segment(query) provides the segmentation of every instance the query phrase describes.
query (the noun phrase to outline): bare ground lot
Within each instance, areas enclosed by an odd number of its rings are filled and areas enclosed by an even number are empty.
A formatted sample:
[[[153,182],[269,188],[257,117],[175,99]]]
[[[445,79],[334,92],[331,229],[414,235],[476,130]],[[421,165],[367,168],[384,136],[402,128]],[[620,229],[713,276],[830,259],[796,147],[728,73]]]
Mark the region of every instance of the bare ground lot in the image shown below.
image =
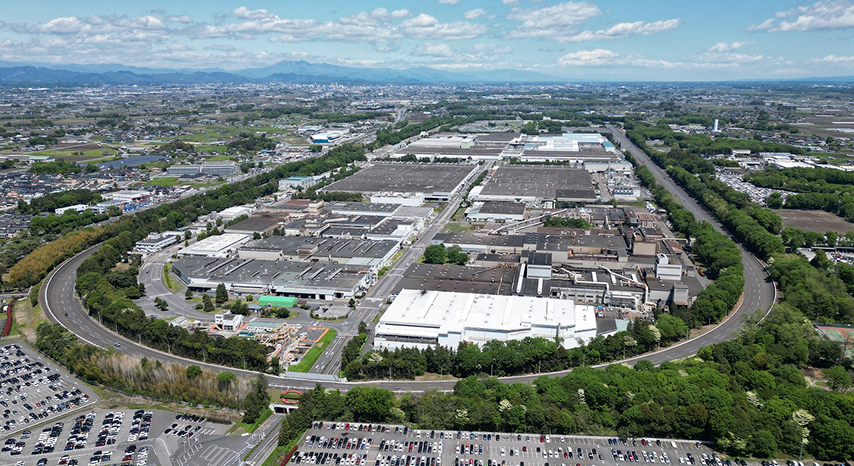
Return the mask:
[[[791,227],[813,232],[822,233],[829,231],[835,231],[841,233],[846,233],[849,231],[854,231],[854,223],[851,223],[832,213],[821,211],[791,210],[789,209],[778,209],[773,211],[782,218],[784,227]]]

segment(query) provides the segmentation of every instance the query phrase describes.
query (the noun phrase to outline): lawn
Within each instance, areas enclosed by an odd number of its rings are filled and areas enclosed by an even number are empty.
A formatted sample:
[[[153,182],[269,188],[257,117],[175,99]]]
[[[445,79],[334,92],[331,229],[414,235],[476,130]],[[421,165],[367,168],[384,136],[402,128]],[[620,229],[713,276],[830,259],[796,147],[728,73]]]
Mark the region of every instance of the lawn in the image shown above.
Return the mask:
[[[305,373],[310,372],[316,362],[320,356],[334,339],[337,335],[336,330],[330,328],[318,342],[310,349],[299,363],[288,370],[292,372],[301,372]]]
[[[103,153],[106,152],[110,155],[116,155],[117,152],[110,148],[106,147],[101,149],[85,150],[81,151],[72,149],[66,150],[48,150],[37,152],[33,155],[40,155],[51,156],[60,158],[79,159],[81,160],[86,159],[91,159],[103,157]],[[78,154],[82,152],[82,156]]]
[[[162,277],[163,281],[167,288],[174,293],[178,292],[183,288],[177,280],[173,280],[170,274],[171,270],[171,263],[168,263],[163,266]]]
[[[479,225],[464,223],[452,222],[448,222],[445,226],[442,231],[444,233],[462,233],[471,231],[479,229],[480,227]]]

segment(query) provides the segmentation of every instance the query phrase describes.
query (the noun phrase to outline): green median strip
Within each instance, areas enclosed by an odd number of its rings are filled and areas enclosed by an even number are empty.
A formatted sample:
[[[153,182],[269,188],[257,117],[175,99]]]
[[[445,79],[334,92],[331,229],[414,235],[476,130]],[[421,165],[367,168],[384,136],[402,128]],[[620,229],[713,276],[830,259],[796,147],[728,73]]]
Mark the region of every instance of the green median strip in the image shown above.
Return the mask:
[[[335,338],[338,335],[335,329],[329,329],[320,340],[310,349],[299,363],[288,370],[292,372],[310,372],[317,360]]]

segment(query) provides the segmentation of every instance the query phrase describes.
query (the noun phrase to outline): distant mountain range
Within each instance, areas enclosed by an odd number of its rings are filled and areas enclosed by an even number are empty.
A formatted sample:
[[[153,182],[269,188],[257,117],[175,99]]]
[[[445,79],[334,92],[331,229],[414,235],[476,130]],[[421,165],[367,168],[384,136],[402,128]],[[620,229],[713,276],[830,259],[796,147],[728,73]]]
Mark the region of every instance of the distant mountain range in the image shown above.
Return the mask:
[[[79,65],[74,64],[62,65],[43,63],[25,63],[0,61],[0,86],[66,86],[111,84],[128,85],[173,84],[258,83],[277,82],[307,84],[313,83],[324,84],[334,83],[347,84],[462,84],[485,83],[497,84],[512,83],[564,83],[572,80],[532,71],[507,69],[491,70],[448,71],[427,67],[420,67],[404,69],[351,67],[321,63],[301,61],[283,61],[269,66],[231,71],[214,68],[196,70],[136,67],[117,64]],[[838,76],[834,77],[812,77],[785,79],[765,79],[733,80],[747,82],[854,83],[854,76]]]
[[[550,83],[565,82],[564,79],[536,72],[516,70],[500,70],[453,72],[424,67],[405,69],[377,68],[360,68],[302,61],[283,61],[270,66],[228,72],[220,69],[186,70],[135,67],[116,64],[88,65],[58,65],[39,63],[17,63],[0,61],[0,85],[33,86],[62,86],[116,84],[128,85],[171,84],[248,83],[256,82],[371,84],[496,83],[546,82]]]

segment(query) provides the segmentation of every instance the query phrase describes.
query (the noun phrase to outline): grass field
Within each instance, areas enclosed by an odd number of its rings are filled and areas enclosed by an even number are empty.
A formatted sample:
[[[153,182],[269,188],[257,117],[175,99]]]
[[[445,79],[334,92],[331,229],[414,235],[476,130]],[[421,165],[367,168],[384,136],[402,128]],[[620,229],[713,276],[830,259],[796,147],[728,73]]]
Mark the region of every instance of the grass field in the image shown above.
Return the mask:
[[[479,229],[480,227],[479,225],[464,223],[452,222],[448,222],[445,226],[442,231],[444,233],[463,233]]]
[[[310,372],[316,362],[320,356],[334,339],[337,335],[336,330],[330,328],[318,342],[310,349],[299,363],[288,370],[292,372],[301,372],[305,373]]]
[[[167,288],[174,293],[178,292],[183,288],[179,280],[173,280],[171,273],[172,264],[168,263],[163,266],[162,277],[163,281]]]
[[[824,233],[828,231],[835,231],[840,233],[844,233],[854,230],[854,223],[848,222],[842,218],[832,213],[821,211],[793,210],[787,209],[777,209],[773,211],[782,218],[784,227],[792,227],[808,231],[820,233]]]
[[[180,137],[181,141],[203,143],[207,143],[232,138],[243,132],[254,134],[259,132],[264,133],[269,133],[268,136],[281,135],[287,135],[288,131],[280,128],[268,127],[241,127],[218,125],[208,125],[204,126],[189,128],[190,133],[200,131],[199,133]]]

